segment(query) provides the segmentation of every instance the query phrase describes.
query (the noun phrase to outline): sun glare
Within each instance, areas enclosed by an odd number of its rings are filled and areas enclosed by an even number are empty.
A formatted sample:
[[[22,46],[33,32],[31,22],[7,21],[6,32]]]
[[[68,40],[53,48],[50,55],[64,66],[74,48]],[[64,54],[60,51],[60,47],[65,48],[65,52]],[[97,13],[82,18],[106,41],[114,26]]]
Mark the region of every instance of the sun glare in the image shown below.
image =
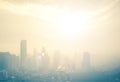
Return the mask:
[[[81,36],[84,32],[85,34],[85,30],[86,31],[88,27],[87,24],[89,21],[90,15],[87,14],[89,13],[81,12],[75,12],[77,13],[67,12],[69,13],[65,13],[60,17],[59,18],[57,22],[58,31],[59,31],[62,36],[69,37],[73,37],[77,36],[81,34]]]

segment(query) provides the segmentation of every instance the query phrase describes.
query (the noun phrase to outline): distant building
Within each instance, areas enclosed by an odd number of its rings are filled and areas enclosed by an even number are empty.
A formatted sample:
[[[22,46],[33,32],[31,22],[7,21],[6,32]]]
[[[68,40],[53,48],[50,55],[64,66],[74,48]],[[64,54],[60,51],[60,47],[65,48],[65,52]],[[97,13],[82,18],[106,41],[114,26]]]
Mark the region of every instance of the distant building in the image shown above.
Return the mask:
[[[42,57],[41,61],[42,65],[42,67],[44,70],[48,70],[50,66],[50,59],[47,53],[46,52],[45,48],[42,48],[42,52],[41,53]]]
[[[80,71],[82,65],[81,64],[81,54],[76,52],[73,57],[73,67],[74,71]]]
[[[27,41],[25,40],[21,40],[20,47],[20,57],[21,65],[22,67],[25,62],[27,55]]]
[[[83,64],[83,69],[88,70],[91,68],[90,58],[90,54],[88,52],[84,52],[83,57],[83,61],[82,66]]]
[[[15,55],[11,54],[8,52],[0,52],[0,71],[3,70],[12,70],[10,71],[14,70],[14,71],[18,69],[19,65],[19,57]]]
[[[4,71],[0,71],[0,82],[2,82],[7,81],[8,77],[8,75],[7,71],[3,70]]]
[[[57,51],[54,53],[53,60],[53,68],[56,70],[60,65],[61,60],[60,53],[61,52]]]

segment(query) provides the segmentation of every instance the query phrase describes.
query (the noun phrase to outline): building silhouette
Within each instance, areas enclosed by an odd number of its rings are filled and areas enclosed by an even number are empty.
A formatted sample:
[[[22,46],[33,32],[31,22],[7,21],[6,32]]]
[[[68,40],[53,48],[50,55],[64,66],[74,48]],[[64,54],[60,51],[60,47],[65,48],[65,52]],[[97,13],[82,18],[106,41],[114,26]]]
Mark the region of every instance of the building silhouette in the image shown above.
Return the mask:
[[[58,70],[56,69],[60,66],[61,62],[60,52],[59,51],[55,51],[55,52],[53,56],[53,66],[54,70]]]
[[[19,56],[17,56],[8,52],[0,52],[0,71],[5,70],[14,71],[18,69],[19,65]]]
[[[49,69],[50,65],[50,59],[44,47],[42,49],[41,56],[42,54],[41,62],[43,71],[45,71]]]
[[[25,66],[24,65],[27,55],[27,41],[25,40],[21,40],[20,47],[20,58],[21,66]]]
[[[84,70],[89,70],[91,67],[90,59],[90,55],[89,52],[84,52],[83,57],[83,61],[82,65]]]

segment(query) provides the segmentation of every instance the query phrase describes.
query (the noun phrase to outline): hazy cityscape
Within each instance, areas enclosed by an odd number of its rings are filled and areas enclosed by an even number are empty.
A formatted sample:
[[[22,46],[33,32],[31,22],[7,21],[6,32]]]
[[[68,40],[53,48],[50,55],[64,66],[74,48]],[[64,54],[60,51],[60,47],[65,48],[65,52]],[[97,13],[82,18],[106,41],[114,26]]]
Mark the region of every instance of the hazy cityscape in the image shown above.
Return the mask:
[[[77,58],[73,57],[72,59],[68,58],[65,58],[61,57],[61,53],[58,51],[56,51],[52,58],[49,57],[49,53],[47,53],[45,48],[43,47],[39,54],[36,50],[35,48],[33,51],[33,55],[31,56],[30,57],[27,53],[27,40],[21,40],[20,45],[20,56],[17,56],[8,52],[0,52],[0,82],[102,82],[119,82],[120,80],[120,65],[111,70],[107,69],[106,71],[102,70],[97,70],[91,66],[91,60],[90,53],[88,52],[84,52],[83,55],[82,61],[80,61],[80,54],[78,55],[73,55],[79,57]]]
[[[0,82],[120,82],[120,0],[0,0]]]

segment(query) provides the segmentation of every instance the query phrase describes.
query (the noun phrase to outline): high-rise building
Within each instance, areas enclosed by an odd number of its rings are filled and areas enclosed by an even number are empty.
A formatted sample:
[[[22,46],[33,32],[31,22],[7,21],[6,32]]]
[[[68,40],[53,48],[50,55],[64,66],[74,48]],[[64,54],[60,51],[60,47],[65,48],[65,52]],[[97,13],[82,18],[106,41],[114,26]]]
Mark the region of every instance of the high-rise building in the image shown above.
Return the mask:
[[[90,54],[88,52],[84,52],[83,57],[83,68],[86,69],[86,70],[91,68],[90,59]]]
[[[57,51],[54,53],[53,60],[53,68],[56,70],[60,65],[60,61],[61,63],[60,59],[61,61],[60,53],[61,52]]]
[[[45,48],[43,46],[41,54],[42,56],[41,60],[42,66],[42,67],[44,70],[48,70],[50,65],[50,59],[47,53],[46,52]]]
[[[22,67],[25,62],[27,54],[27,41],[25,40],[21,40],[20,47],[20,53],[21,63]]]

